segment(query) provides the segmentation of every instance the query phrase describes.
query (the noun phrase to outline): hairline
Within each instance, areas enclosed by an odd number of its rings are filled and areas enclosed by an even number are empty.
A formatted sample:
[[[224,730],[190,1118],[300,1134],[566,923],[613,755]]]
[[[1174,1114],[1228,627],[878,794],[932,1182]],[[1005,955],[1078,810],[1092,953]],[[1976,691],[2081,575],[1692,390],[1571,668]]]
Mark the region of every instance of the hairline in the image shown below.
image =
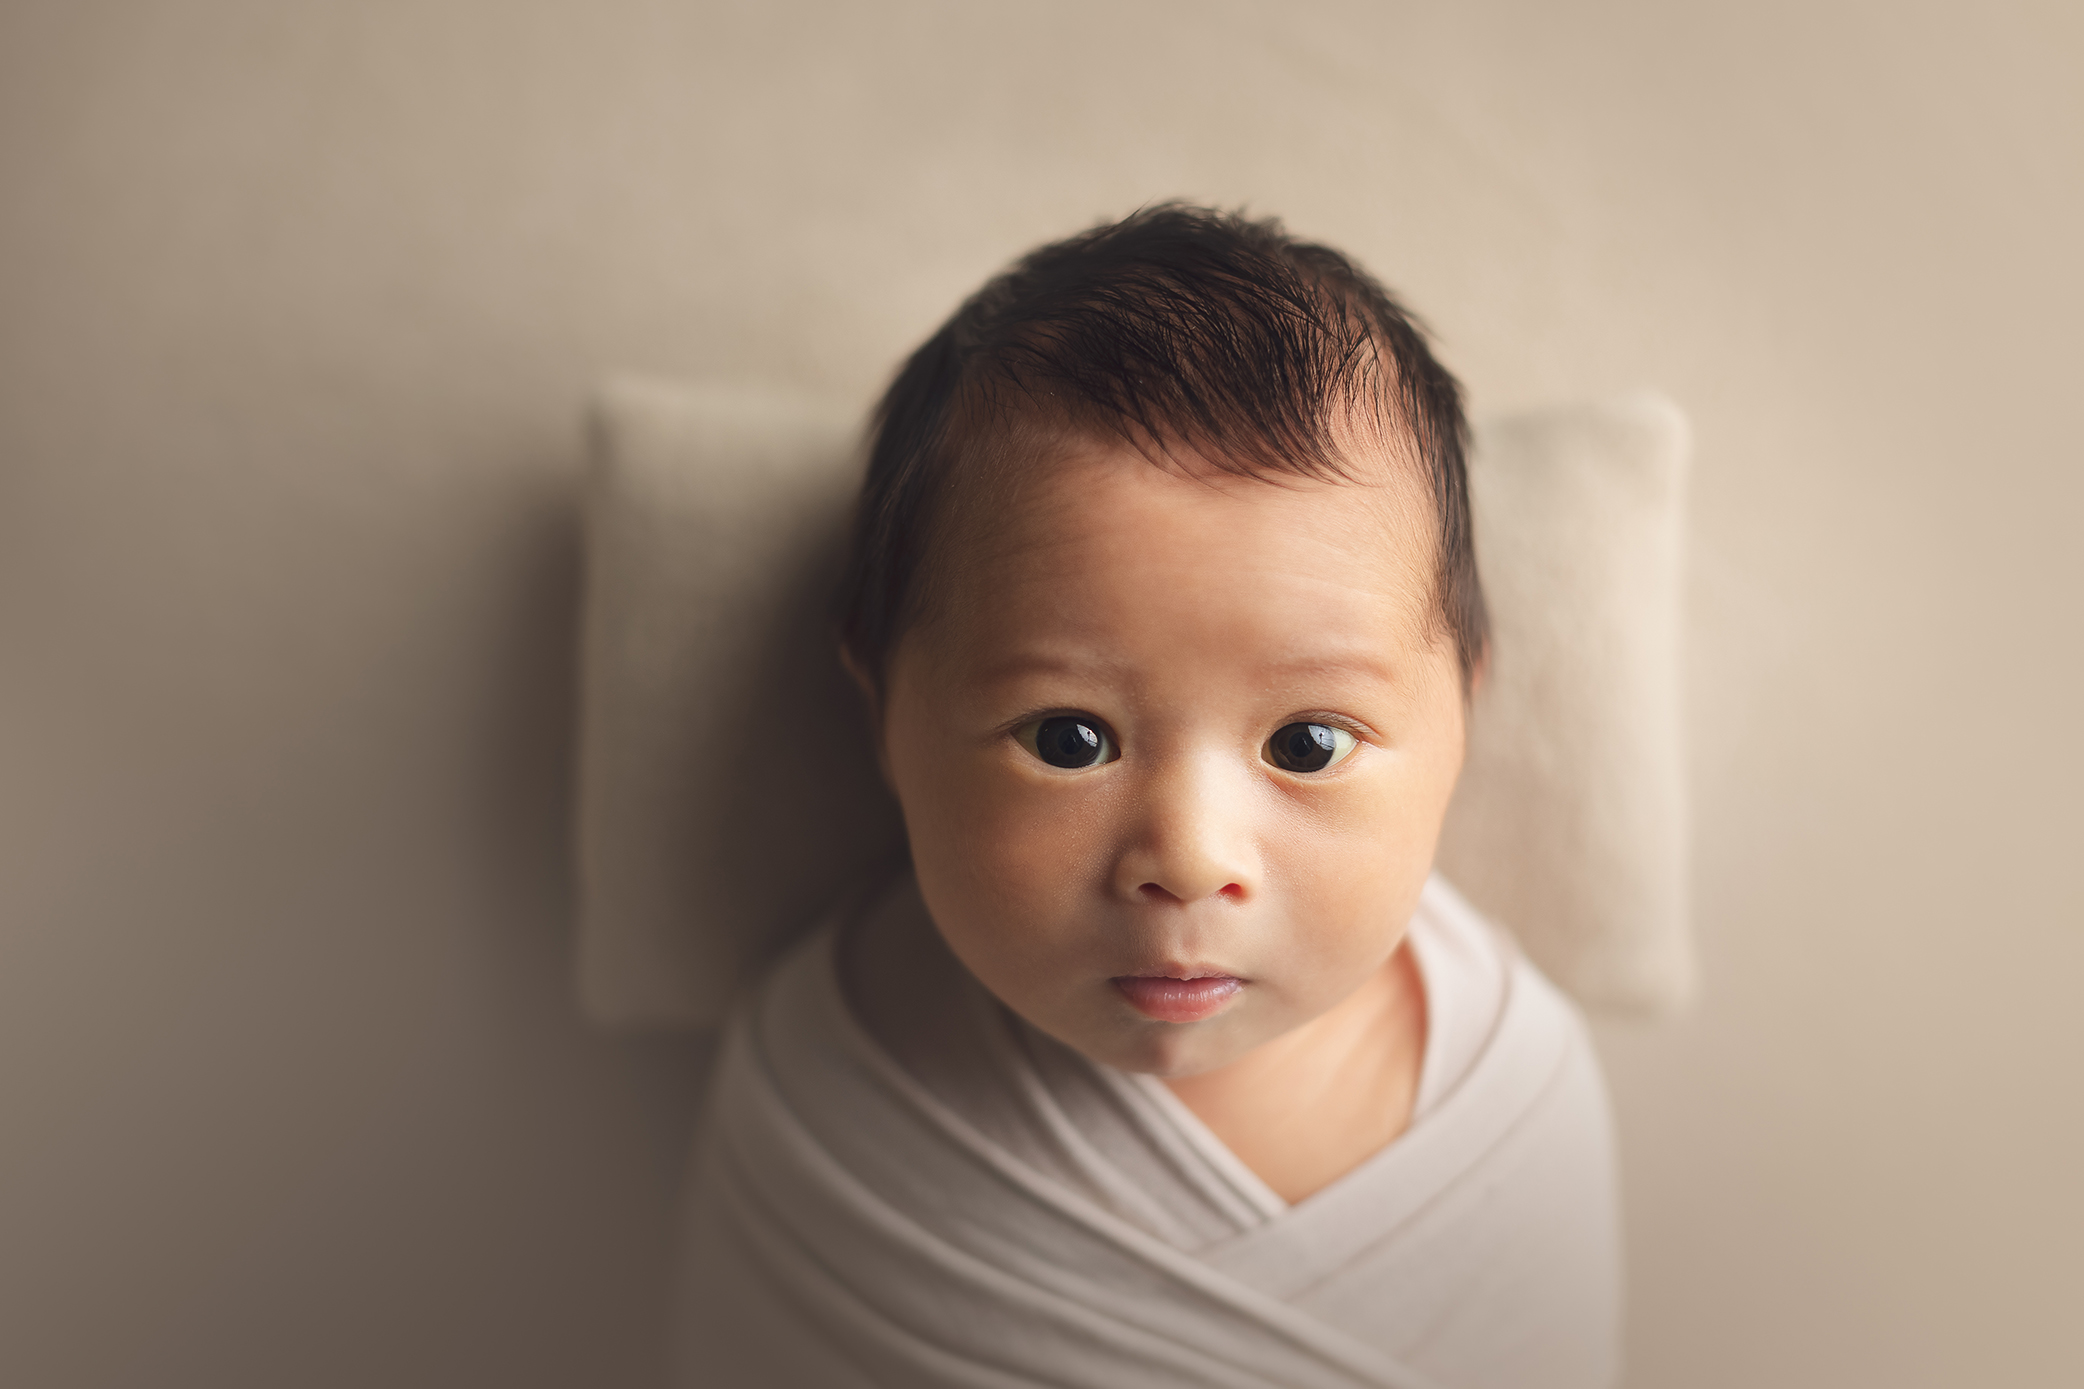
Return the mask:
[[[1303,464],[1282,457],[1273,439],[1260,437],[1258,450],[1244,451],[1217,441],[1197,442],[1188,431],[1163,427],[1157,434],[1088,406],[1085,410],[1051,408],[1031,393],[1023,406],[1008,410],[1002,400],[978,401],[965,389],[934,452],[941,455],[933,494],[919,524],[920,557],[875,661],[866,666],[881,697],[889,664],[906,636],[943,616],[951,523],[975,522],[976,514],[960,515],[980,485],[999,484],[1017,505],[1026,501],[1047,473],[1092,450],[1135,453],[1149,466],[1213,486],[1226,477],[1280,488],[1311,484],[1365,488],[1403,486],[1427,515],[1425,570],[1429,576],[1425,635],[1459,648],[1449,606],[1446,540],[1434,476],[1438,468],[1414,422],[1404,419],[1393,389],[1380,383],[1367,392],[1380,408],[1362,412],[1358,402],[1326,402],[1321,458]],[[1358,413],[1373,419],[1372,437],[1338,426]],[[1358,462],[1356,455],[1370,443],[1380,445],[1380,464]],[[1382,477],[1365,476],[1379,465]],[[992,421],[979,421],[980,408]]]

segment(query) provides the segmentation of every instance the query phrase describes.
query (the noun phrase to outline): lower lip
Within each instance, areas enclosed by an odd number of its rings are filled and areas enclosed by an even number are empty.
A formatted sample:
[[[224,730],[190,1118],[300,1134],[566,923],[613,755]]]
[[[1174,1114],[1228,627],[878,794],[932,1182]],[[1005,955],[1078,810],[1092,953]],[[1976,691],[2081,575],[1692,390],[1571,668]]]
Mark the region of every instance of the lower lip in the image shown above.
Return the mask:
[[[1228,976],[1211,976],[1188,979],[1147,976],[1122,976],[1111,980],[1115,987],[1136,1009],[1154,1020],[1182,1023],[1202,1020],[1221,1010],[1242,989],[1242,980]]]

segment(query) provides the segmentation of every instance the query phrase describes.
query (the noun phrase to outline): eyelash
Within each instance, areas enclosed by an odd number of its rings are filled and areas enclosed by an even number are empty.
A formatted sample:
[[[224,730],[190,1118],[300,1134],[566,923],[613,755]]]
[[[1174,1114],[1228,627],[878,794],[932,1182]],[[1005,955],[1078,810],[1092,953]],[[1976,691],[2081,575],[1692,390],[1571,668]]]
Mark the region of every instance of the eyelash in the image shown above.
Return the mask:
[[[1324,711],[1305,711],[1288,716],[1275,725],[1276,729],[1298,722],[1319,724],[1343,729],[1362,742],[1372,741],[1375,736],[1372,730],[1358,721],[1349,717]]]
[[[1352,717],[1324,710],[1302,710],[1285,716],[1270,726],[1275,729],[1296,722],[1318,723],[1342,728],[1364,741],[1373,741],[1378,737],[1372,728]],[[1028,724],[1052,717],[1084,716],[1092,718],[1113,734],[1112,726],[1089,711],[1069,706],[1045,706],[1024,713],[1003,723],[997,731],[1009,736]]]

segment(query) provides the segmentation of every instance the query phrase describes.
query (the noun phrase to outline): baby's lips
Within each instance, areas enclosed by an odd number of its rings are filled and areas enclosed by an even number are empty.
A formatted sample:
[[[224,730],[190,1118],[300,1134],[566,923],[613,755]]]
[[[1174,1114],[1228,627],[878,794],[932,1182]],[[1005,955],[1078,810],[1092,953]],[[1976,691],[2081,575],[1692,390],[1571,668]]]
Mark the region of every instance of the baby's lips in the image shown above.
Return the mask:
[[[1186,979],[1151,975],[1130,975],[1113,978],[1112,983],[1134,1008],[1154,1020],[1177,1023],[1194,1022],[1210,1017],[1228,1004],[1242,990],[1243,982],[1234,976],[1212,975]]]

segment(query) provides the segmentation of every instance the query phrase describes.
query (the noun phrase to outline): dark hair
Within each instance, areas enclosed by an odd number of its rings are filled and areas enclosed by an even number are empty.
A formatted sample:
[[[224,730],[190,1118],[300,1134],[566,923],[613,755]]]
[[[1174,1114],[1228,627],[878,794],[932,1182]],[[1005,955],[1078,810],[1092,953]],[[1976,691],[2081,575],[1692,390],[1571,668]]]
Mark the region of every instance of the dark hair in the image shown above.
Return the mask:
[[[1177,445],[1192,448],[1218,469],[1256,477],[1282,474],[1344,479],[1333,432],[1343,410],[1365,410],[1409,440],[1431,492],[1437,525],[1435,611],[1456,645],[1465,692],[1487,647],[1488,620],[1476,568],[1465,464],[1466,428],[1457,381],[1434,359],[1421,326],[1371,277],[1338,251],[1291,237],[1278,222],[1167,202],[1032,252],[978,291],[906,362],[872,416],[869,456],[837,613],[840,641],[879,685],[889,651],[918,613],[920,577],[932,526],[958,464],[1021,421],[1036,418],[1123,438],[1157,462]]]

